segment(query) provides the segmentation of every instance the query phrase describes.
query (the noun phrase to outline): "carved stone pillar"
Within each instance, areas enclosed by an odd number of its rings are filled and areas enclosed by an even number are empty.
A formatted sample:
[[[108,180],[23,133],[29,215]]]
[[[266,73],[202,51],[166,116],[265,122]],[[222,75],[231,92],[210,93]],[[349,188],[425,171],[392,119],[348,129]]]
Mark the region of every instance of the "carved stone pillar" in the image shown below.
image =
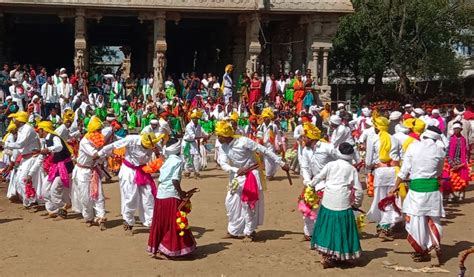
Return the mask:
[[[234,80],[238,80],[238,75],[246,71],[246,34],[245,29],[238,27],[234,28],[233,36],[232,63],[234,66]]]
[[[250,77],[252,73],[257,71],[257,61],[258,57],[261,52],[261,45],[259,39],[259,31],[258,14],[252,14],[250,15],[244,15],[240,16],[239,21],[245,22],[246,26],[246,72]]]
[[[85,9],[81,8],[77,8],[75,16],[75,38],[74,45],[75,49],[74,64],[74,72],[82,72],[88,69],[87,59],[88,52],[87,49],[87,43],[86,36],[87,38],[86,28]]]
[[[166,14],[163,12],[158,12],[154,20],[154,37],[154,53],[155,53],[153,61],[154,75],[153,90],[155,95],[163,90],[165,76],[164,78],[166,63],[166,56],[167,44],[165,34],[166,36]]]
[[[324,48],[323,51],[323,59],[322,76],[322,86],[328,86],[328,66],[327,61],[328,63],[328,56],[329,48]]]

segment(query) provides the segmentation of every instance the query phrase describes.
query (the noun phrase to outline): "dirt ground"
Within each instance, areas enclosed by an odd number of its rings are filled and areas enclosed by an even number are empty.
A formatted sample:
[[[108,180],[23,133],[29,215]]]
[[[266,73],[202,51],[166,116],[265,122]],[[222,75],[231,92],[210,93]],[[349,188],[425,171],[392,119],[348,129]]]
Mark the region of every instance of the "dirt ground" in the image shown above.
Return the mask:
[[[407,273],[384,268],[384,262],[396,263],[401,266],[420,268],[430,263],[414,264],[408,255],[412,250],[405,239],[406,234],[400,234],[394,242],[381,242],[374,236],[375,224],[367,224],[361,239],[364,252],[358,266],[351,268],[322,269],[318,256],[310,250],[308,242],[303,242],[302,226],[302,216],[296,209],[296,200],[302,185],[297,176],[293,176],[294,184],[291,188],[280,170],[276,180],[269,183],[265,196],[265,224],[258,229],[257,242],[248,244],[238,240],[222,239],[226,232],[226,218],[224,202],[228,177],[223,171],[212,168],[204,171],[200,180],[183,180],[183,188],[197,187],[202,191],[193,197],[193,212],[188,216],[199,247],[188,260],[166,261],[152,259],[145,252],[149,230],[140,226],[135,228],[136,235],[126,236],[122,228],[122,220],[119,212],[120,200],[118,183],[104,185],[108,215],[107,230],[102,232],[96,227],[87,228],[78,215],[73,215],[68,220],[54,221],[20,208],[20,204],[12,204],[4,197],[6,189],[4,184],[0,189],[0,271],[0,276],[157,276],[308,276],[321,273],[337,276],[414,276],[426,273]],[[456,276],[458,272],[458,253],[474,245],[474,191],[469,191],[464,203],[460,205],[451,205],[446,208],[447,217],[443,221],[443,233],[442,248],[444,256],[444,268],[451,273],[435,273],[441,276]],[[466,264],[468,268],[467,276],[474,276],[474,255]],[[362,209],[367,211],[372,200],[365,197]]]

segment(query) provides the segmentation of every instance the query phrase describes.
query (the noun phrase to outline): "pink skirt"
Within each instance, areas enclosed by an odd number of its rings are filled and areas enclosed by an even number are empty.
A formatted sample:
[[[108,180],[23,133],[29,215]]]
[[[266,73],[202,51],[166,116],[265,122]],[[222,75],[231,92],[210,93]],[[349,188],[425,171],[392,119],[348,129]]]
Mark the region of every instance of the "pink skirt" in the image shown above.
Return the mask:
[[[179,204],[181,200],[174,198],[167,198],[165,199],[155,199],[155,203],[154,208],[152,224],[151,223],[147,252],[154,254],[160,252],[166,256],[175,257],[187,255],[196,249],[196,242],[190,229],[184,230],[184,236],[179,236],[179,230],[176,221],[177,217],[176,215]]]

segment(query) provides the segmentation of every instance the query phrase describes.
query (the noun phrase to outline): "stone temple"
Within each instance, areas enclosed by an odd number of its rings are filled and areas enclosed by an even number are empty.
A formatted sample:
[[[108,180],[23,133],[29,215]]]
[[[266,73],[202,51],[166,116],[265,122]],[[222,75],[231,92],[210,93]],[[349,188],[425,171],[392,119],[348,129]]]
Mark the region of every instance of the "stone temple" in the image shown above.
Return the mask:
[[[226,63],[235,64],[235,74],[258,71],[264,74],[310,69],[321,85],[321,99],[326,102],[330,91],[327,74],[328,51],[331,47],[331,40],[337,31],[339,18],[354,11],[350,0],[0,0],[0,62],[9,61],[44,65],[50,70],[56,67],[66,66],[69,72],[88,70],[91,47],[105,45],[123,46],[125,56],[124,65],[126,72],[154,72],[155,89],[161,89],[165,75],[194,71],[201,73],[211,72],[222,74]]]

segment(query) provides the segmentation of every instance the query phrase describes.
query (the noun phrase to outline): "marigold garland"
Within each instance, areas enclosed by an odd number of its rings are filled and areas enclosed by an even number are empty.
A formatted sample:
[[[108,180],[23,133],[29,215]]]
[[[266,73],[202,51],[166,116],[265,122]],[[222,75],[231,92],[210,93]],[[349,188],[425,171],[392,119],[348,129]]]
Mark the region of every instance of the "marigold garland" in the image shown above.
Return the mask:
[[[159,158],[152,161],[151,161],[144,166],[143,169],[144,172],[150,174],[155,173],[159,171],[164,162],[162,158]]]
[[[99,131],[94,132],[90,133],[89,133],[85,135],[87,139],[93,143],[96,148],[100,148],[104,146],[105,142],[105,138],[103,134]]]
[[[191,212],[192,206],[190,201],[187,201],[187,202],[180,211],[179,210],[176,214],[177,217],[176,222],[179,233],[177,234],[180,236],[184,236],[185,232],[183,231],[190,229],[189,223],[187,217],[190,212]]]

